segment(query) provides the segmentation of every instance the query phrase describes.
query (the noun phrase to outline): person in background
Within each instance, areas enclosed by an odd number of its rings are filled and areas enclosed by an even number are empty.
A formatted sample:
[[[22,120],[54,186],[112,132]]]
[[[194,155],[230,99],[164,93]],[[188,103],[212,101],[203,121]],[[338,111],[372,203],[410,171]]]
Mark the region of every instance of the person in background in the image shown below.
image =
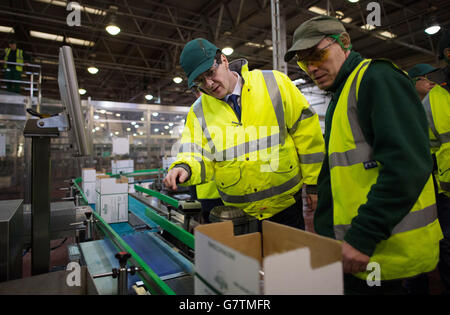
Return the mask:
[[[414,79],[426,77],[427,82],[417,85],[422,80],[416,81],[416,88],[422,100],[429,126],[429,130],[431,151],[434,162],[434,181],[436,190],[436,194],[438,217],[444,236],[440,243],[440,258],[438,266],[440,277],[444,285],[445,290],[444,294],[450,294],[450,30],[447,30],[442,36],[439,43],[438,56],[440,60],[444,60],[445,66],[439,69],[420,64],[413,67],[408,73]],[[405,286],[410,294],[429,294],[428,279],[427,275],[423,275],[405,282]]]
[[[403,279],[433,270],[438,262],[439,244],[442,234],[437,218],[435,197],[432,179],[432,160],[429,153],[428,128],[423,108],[412,83],[406,74],[389,61],[365,59],[358,53],[351,50],[351,40],[343,25],[338,19],[328,16],[317,16],[301,24],[294,33],[292,46],[285,55],[286,63],[294,58],[301,69],[307,73],[319,88],[333,93],[325,118],[325,157],[318,181],[318,204],[314,219],[314,229],[318,234],[342,241],[342,256],[344,276],[344,290],[346,294],[404,294]],[[373,271],[377,271],[379,285],[369,286],[367,281]]]
[[[164,181],[167,187],[175,189],[177,181],[188,185],[197,185],[214,180],[222,200],[226,206],[234,206],[257,218],[261,224],[264,219],[297,228],[303,228],[301,185],[306,184],[307,194],[316,201],[315,188],[324,153],[323,139],[318,117],[299,90],[287,76],[277,71],[249,70],[247,61],[241,58],[230,63],[217,47],[205,39],[196,38],[185,45],[180,57],[180,63],[188,78],[189,89],[196,85],[203,93],[192,106],[188,114],[182,138],[182,152],[178,154],[177,161],[173,163]]]
[[[428,75],[438,69],[428,64],[417,64],[408,71],[408,75],[412,78],[415,84],[415,87],[420,99],[423,100],[428,93],[436,84],[428,79]]]
[[[2,58],[4,62],[3,69],[4,67],[4,79],[18,81],[22,81],[23,65],[8,64],[5,62],[11,62],[20,64],[24,64],[24,62],[29,60],[29,56],[21,49],[17,48],[17,42],[14,40],[9,40],[9,47],[5,49]],[[6,82],[7,86],[7,89],[9,92],[20,93],[20,83],[16,82]]]

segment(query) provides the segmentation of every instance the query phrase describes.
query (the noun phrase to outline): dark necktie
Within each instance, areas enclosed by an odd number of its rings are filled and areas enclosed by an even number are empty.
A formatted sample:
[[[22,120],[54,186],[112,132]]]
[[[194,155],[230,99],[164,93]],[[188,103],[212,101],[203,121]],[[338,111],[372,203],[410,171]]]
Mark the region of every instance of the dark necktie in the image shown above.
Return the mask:
[[[229,96],[229,98],[232,102],[234,107],[235,112],[240,122],[241,118],[241,109],[238,103],[238,99],[239,95],[238,95],[233,94]]]

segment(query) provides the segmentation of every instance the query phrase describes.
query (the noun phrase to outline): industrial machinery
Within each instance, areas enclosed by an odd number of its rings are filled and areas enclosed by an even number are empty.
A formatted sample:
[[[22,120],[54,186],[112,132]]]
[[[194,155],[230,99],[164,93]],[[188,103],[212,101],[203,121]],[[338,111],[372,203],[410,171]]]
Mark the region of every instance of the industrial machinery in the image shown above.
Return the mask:
[[[93,279],[94,284],[99,294],[133,294],[137,292],[148,294],[193,294],[194,290],[193,270],[194,246],[194,236],[189,232],[197,223],[197,218],[200,212],[200,203],[191,200],[188,194],[180,192],[171,196],[149,187],[160,187],[164,172],[161,168],[153,170],[143,170],[121,175],[141,178],[147,176],[154,178],[145,180],[134,180],[138,183],[131,187],[128,198],[129,222],[113,223],[107,224],[92,204],[88,204],[81,186],[81,177],[74,180],[74,188],[80,197],[76,198],[80,207],[87,207],[93,211],[86,211],[86,219],[82,222],[78,222],[81,234],[80,241],[75,250],[78,254],[78,262],[82,265],[86,265]]]

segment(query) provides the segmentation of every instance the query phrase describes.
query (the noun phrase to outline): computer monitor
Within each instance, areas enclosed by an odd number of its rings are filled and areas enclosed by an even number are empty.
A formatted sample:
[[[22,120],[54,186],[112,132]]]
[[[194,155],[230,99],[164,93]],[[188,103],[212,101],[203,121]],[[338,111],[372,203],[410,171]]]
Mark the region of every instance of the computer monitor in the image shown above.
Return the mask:
[[[70,139],[73,140],[75,151],[75,155],[80,156],[91,156],[93,150],[91,134],[91,124],[89,118],[92,116],[88,114],[83,114],[80,97],[78,89],[78,85],[73,55],[71,47],[67,46],[61,46],[59,53],[58,83],[62,102],[65,111],[68,115],[69,128],[68,129]]]

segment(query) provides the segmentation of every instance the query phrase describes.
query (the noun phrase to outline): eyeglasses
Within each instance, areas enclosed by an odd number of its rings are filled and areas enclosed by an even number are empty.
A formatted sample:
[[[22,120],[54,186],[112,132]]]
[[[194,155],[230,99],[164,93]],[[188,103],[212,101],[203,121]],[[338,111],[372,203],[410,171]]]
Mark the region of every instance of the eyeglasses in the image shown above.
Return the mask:
[[[318,66],[322,64],[327,59],[329,55],[329,50],[327,49],[337,41],[333,38],[332,42],[320,49],[314,49],[312,52],[301,55],[297,54],[295,55],[297,62],[299,66],[303,71],[307,72],[308,65],[313,65]]]
[[[197,87],[202,88],[205,84],[207,79],[208,79],[212,80],[215,76],[218,68],[219,66],[215,60],[212,68],[211,68],[197,77],[193,82]]]
[[[426,81],[432,83],[434,83],[430,80],[429,79],[427,75],[425,75],[423,76],[417,77],[413,79],[413,82],[416,83],[419,81],[423,81],[421,80]]]

